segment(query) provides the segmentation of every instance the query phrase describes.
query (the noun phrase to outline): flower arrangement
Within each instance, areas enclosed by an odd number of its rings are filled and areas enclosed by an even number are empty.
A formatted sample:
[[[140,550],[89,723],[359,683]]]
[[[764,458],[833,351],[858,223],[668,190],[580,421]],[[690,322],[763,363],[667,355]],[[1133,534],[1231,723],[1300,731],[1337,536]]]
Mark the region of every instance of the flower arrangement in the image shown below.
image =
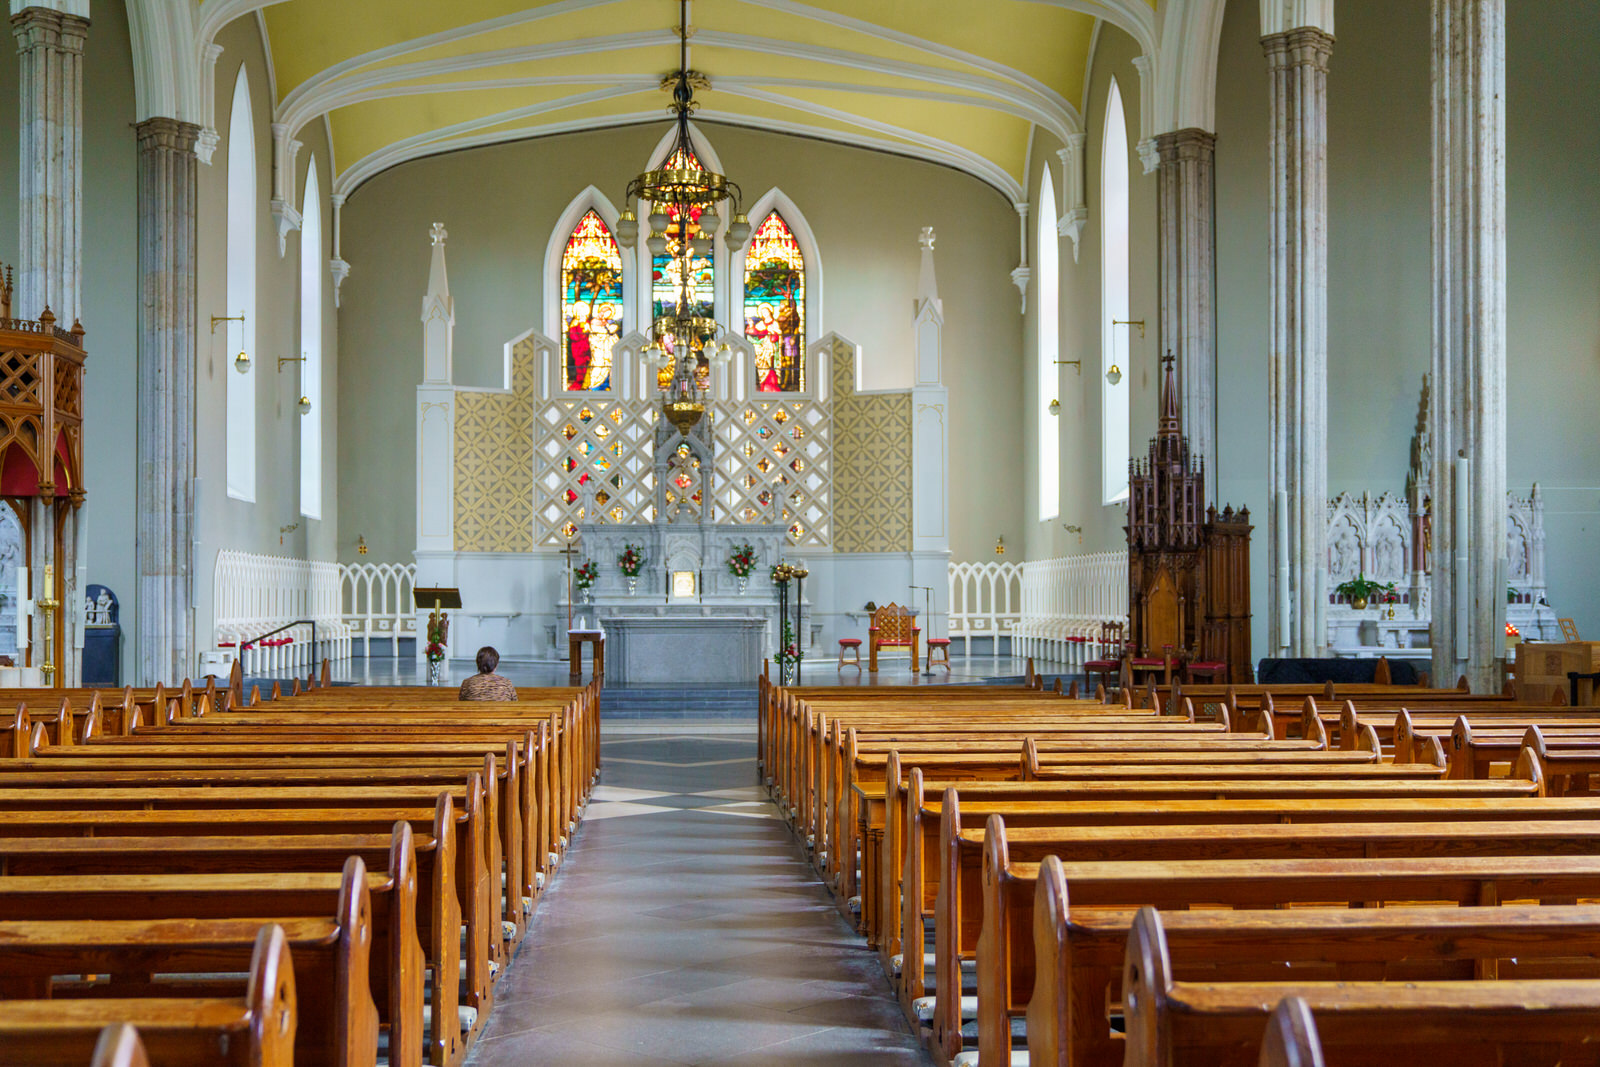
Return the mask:
[[[446,659],[449,624],[447,613],[441,611],[430,616],[427,629],[426,657],[430,663],[438,663]]]
[[[754,568],[757,561],[755,550],[751,544],[746,543],[734,547],[733,552],[728,561],[728,568],[733,575],[740,578],[747,578]]]
[[[594,561],[588,560],[573,571],[573,578],[575,586],[582,591],[591,587],[598,578],[598,566]]]
[[[641,547],[633,544],[626,544],[622,553],[618,558],[617,563],[622,574],[627,577],[634,578],[638,577],[647,560],[644,556]]]
[[[792,626],[786,620],[782,627],[782,646],[773,658],[782,668],[791,663],[798,663],[803,657],[804,653],[795,638]]]

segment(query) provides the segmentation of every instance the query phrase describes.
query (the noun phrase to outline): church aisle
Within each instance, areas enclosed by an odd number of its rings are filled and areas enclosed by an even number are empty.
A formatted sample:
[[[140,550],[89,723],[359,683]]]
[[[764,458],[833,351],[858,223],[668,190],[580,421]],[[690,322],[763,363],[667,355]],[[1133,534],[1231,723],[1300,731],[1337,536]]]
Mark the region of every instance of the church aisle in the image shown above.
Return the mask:
[[[724,723],[607,726],[603,740],[603,775],[571,853],[539,907],[530,934],[501,982],[493,1015],[468,1061],[471,1067],[710,1064],[919,1066],[931,1062],[908,1030],[875,957],[846,925],[775,811],[754,786],[754,728]]]

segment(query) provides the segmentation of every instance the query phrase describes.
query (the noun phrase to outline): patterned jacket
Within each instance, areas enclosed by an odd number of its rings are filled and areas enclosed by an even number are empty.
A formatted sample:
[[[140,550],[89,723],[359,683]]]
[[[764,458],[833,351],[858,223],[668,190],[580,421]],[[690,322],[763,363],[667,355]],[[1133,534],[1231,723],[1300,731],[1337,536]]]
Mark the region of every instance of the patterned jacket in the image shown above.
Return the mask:
[[[506,678],[496,673],[480,673],[467,678],[460,687],[459,701],[514,701],[518,699],[516,687]]]

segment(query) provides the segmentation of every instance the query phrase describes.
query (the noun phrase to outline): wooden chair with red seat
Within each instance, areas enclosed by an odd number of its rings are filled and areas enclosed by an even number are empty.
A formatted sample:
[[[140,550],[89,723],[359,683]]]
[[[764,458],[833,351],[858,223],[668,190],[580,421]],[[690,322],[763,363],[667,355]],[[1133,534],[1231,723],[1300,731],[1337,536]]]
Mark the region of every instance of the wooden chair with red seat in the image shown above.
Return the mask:
[[[1225,623],[1212,621],[1204,624],[1201,643],[1184,662],[1181,672],[1182,681],[1186,684],[1200,678],[1218,684],[1228,684],[1230,680],[1229,664],[1226,659],[1227,637],[1227,627]]]
[[[862,643],[861,638],[842,638],[838,640],[839,650],[839,667],[841,671],[847,664],[845,657],[846,653],[850,653],[851,659],[847,662],[856,666],[858,670],[862,667],[859,655],[859,649]]]
[[[911,609],[901,607],[892,602],[877,608],[873,613],[869,633],[869,672],[876,673],[878,668],[879,649],[885,647],[909,647],[911,652],[911,670],[916,673],[920,668],[919,642],[921,630]]]
[[[1083,668],[1088,688],[1093,691],[1096,675],[1103,677],[1106,689],[1113,689],[1120,674],[1126,650],[1126,623],[1118,622],[1102,622],[1097,643],[1099,656],[1084,663]]]
[[[1133,656],[1129,661],[1130,674],[1135,684],[1143,677],[1147,682],[1154,675],[1159,675],[1161,685],[1171,685],[1174,665],[1178,660],[1171,645],[1162,645],[1162,655],[1156,656],[1145,654]]]

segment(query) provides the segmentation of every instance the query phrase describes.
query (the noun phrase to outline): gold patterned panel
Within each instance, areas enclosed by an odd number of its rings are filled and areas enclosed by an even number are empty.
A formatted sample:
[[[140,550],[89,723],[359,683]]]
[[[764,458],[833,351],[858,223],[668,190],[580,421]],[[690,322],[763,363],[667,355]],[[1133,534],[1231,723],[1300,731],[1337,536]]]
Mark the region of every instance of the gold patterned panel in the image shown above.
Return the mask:
[[[458,552],[528,552],[533,550],[533,491],[535,347],[531,340],[524,340],[513,347],[513,388],[510,393],[465,391],[456,392],[455,461],[455,545]]]
[[[836,344],[832,356],[834,453],[833,474],[835,532],[834,547],[837,552],[908,552],[912,544],[912,410],[910,392],[858,395],[855,390],[855,353],[845,344]]]

